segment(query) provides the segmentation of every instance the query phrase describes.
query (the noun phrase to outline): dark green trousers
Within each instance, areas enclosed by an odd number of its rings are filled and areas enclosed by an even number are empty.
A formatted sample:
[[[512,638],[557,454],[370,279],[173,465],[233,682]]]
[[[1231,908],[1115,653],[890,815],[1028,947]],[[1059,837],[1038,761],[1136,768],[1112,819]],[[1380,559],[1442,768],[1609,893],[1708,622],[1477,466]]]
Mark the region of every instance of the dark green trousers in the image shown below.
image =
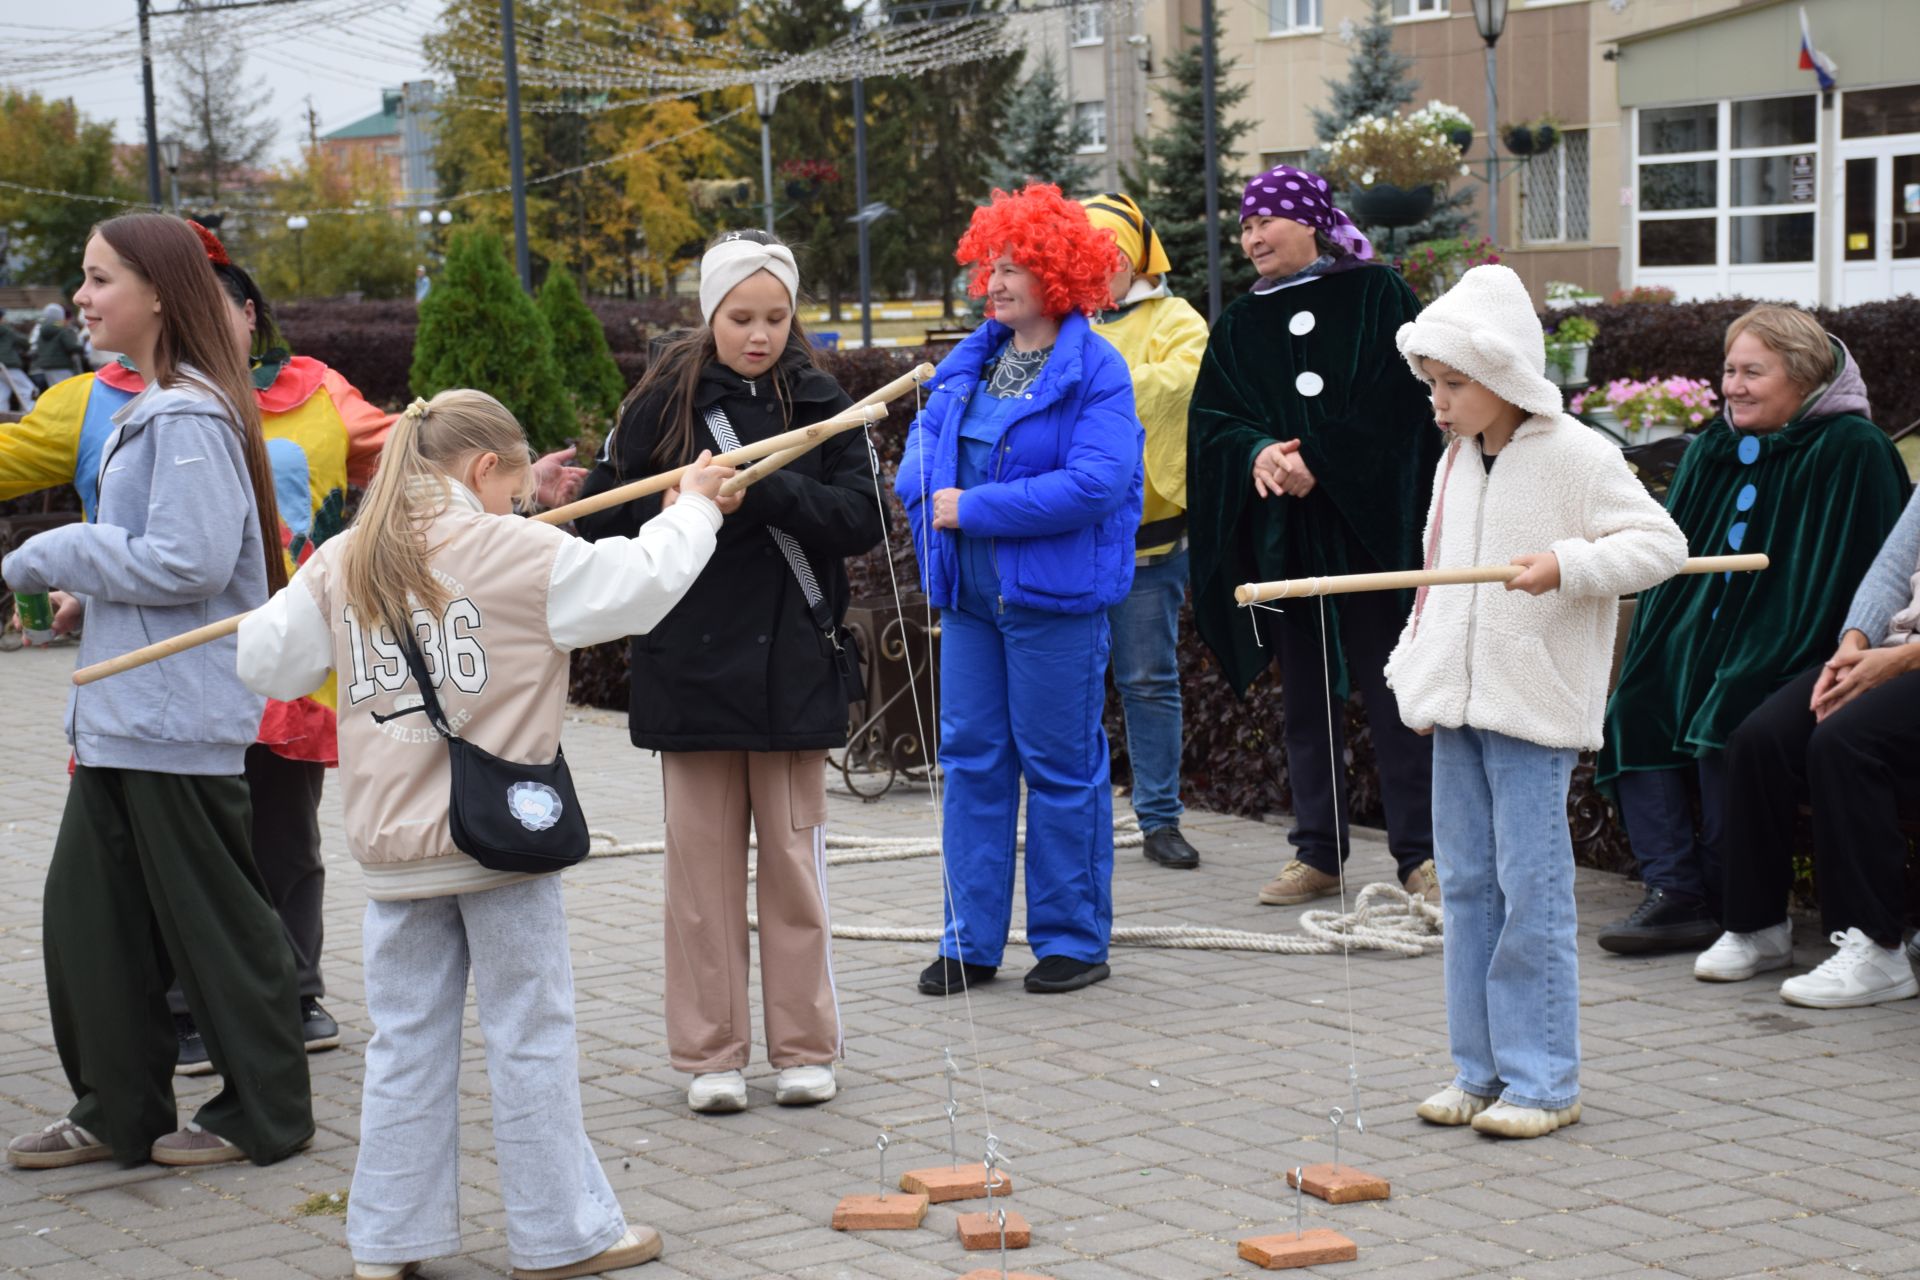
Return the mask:
[[[48,873],[44,902],[44,945],[52,1023],[62,1065],[78,1100],[69,1117],[110,1146],[117,1160],[130,1165],[146,1161],[151,1143],[180,1127],[173,1090],[177,1040],[165,993],[177,977],[224,1088],[194,1116],[203,1128],[239,1146],[256,1164],[271,1164],[302,1147],[314,1130],[293,957],[250,853],[250,799],[245,779],[81,767],[76,768]]]

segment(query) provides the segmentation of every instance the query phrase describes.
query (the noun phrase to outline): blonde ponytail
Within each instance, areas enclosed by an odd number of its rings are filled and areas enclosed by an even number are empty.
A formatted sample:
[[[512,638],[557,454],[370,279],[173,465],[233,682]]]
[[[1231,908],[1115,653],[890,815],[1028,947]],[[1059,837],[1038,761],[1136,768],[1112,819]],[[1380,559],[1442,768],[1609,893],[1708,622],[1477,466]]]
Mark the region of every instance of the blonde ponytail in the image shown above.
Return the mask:
[[[446,479],[457,479],[467,460],[487,452],[498,454],[504,467],[522,471],[531,482],[531,454],[522,428],[507,409],[484,391],[458,389],[445,391],[428,400],[416,399],[395,423],[382,452],[380,465],[362,500],[343,554],[346,596],[363,626],[372,630],[384,625],[397,637],[408,627],[411,611],[419,607],[437,615],[447,604],[445,588],[432,572],[431,557],[438,549],[427,544],[427,529],[447,507]]]

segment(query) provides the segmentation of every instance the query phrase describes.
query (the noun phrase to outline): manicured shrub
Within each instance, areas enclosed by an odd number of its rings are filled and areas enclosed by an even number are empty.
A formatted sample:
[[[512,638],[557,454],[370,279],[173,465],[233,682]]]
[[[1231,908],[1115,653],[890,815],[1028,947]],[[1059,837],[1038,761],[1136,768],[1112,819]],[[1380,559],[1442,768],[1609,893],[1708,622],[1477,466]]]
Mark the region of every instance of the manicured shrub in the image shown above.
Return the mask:
[[[538,295],[538,305],[552,338],[554,361],[577,418],[604,430],[611,422],[627,387],[610,353],[601,321],[587,306],[570,274],[557,267],[550,270]]]

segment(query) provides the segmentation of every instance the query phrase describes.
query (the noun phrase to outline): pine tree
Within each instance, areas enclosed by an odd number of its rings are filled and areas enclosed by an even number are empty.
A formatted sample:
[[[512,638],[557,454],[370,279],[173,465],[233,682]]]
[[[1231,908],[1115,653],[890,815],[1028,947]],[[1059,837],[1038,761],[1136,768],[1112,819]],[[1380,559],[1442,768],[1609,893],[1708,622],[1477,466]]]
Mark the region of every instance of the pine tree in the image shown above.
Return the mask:
[[[612,422],[626,386],[610,352],[602,325],[582,297],[571,275],[557,266],[549,271],[538,296],[538,306],[551,334],[555,367],[578,416],[603,428]]]
[[[1346,80],[1328,83],[1331,93],[1328,109],[1313,111],[1317,139],[1324,146],[1345,127],[1363,116],[1395,116],[1418,97],[1418,83],[1412,79],[1413,58],[1394,52],[1388,0],[1371,0],[1367,22],[1357,30]],[[1393,245],[1403,246],[1458,236],[1466,226],[1474,193],[1470,186],[1450,194],[1440,193],[1430,217],[1415,226],[1395,229],[1375,238],[1384,257]],[[1315,151],[1309,162],[1315,166],[1324,160],[1324,152]]]
[[[1139,164],[1128,180],[1143,196],[1137,197],[1165,245],[1173,268],[1172,289],[1205,313],[1208,297],[1205,201],[1207,181],[1203,129],[1203,59],[1198,30],[1186,28],[1193,41],[1167,61],[1171,84],[1158,90],[1172,120],[1168,127],[1141,141]],[[1223,295],[1228,297],[1250,285],[1254,274],[1236,248],[1241,181],[1226,168],[1252,124],[1229,116],[1248,94],[1248,85],[1231,83],[1237,60],[1217,59],[1215,96],[1216,168],[1212,178],[1217,190]],[[1216,9],[1215,50],[1225,43]]]
[[[1006,161],[996,185],[1014,191],[1031,181],[1050,182],[1069,195],[1091,194],[1096,168],[1078,155],[1089,139],[1088,129],[1077,118],[1065,96],[1050,48],[1014,95],[1008,114],[1005,139]]]
[[[1357,30],[1346,80],[1328,83],[1330,98],[1326,109],[1315,108],[1312,112],[1317,138],[1323,145],[1360,116],[1393,116],[1416,99],[1417,86],[1410,78],[1414,59],[1394,51],[1388,0],[1370,0],[1370,12],[1366,23]]]
[[[553,340],[536,302],[522,291],[500,237],[474,227],[455,233],[439,276],[427,298],[420,304],[410,380],[414,395],[428,397],[450,388],[475,388],[492,394],[516,415],[538,451],[559,447],[578,425],[554,361]]]
[[[272,95],[265,76],[245,79],[245,50],[203,14],[190,14],[167,49],[176,101],[170,105],[166,126],[183,140],[182,191],[187,198],[218,204],[223,189],[232,185],[237,170],[256,166],[266,157],[278,129],[266,111]]]

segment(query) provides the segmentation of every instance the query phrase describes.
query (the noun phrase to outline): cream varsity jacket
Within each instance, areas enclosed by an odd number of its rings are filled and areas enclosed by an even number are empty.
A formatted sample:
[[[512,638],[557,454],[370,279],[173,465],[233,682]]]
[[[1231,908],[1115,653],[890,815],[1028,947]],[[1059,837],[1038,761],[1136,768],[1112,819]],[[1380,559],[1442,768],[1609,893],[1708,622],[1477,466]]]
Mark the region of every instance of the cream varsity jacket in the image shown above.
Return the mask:
[[[1632,473],[1617,448],[1570,416],[1528,418],[1486,472],[1478,439],[1461,439],[1443,455],[1426,525],[1429,568],[1505,565],[1521,554],[1553,552],[1559,560],[1561,586],[1539,597],[1507,590],[1501,583],[1433,587],[1405,627],[1385,669],[1405,723],[1414,729],[1475,727],[1555,748],[1597,749],[1601,740],[1619,597],[1647,588],[1675,574],[1688,555],[1685,536]]]
[[[723,518],[715,504],[692,492],[642,527],[638,537],[583,542],[547,524],[486,514],[468,489],[450,481],[446,508],[427,529],[434,570],[448,588],[450,601],[440,617],[415,612],[423,653],[445,713],[456,732],[497,757],[524,762],[551,761],[559,744],[572,649],[648,632],[673,608],[710,559]],[[322,545],[289,585],[241,624],[237,663],[241,680],[253,690],[281,699],[315,687],[330,669],[339,672],[339,746],[349,852],[364,865],[368,893],[375,899],[418,898],[470,892],[529,877],[485,869],[453,845],[448,818],[450,763],[445,745],[422,713],[378,720],[421,703],[397,643],[385,628],[368,632],[347,607],[340,565],[351,531]]]

